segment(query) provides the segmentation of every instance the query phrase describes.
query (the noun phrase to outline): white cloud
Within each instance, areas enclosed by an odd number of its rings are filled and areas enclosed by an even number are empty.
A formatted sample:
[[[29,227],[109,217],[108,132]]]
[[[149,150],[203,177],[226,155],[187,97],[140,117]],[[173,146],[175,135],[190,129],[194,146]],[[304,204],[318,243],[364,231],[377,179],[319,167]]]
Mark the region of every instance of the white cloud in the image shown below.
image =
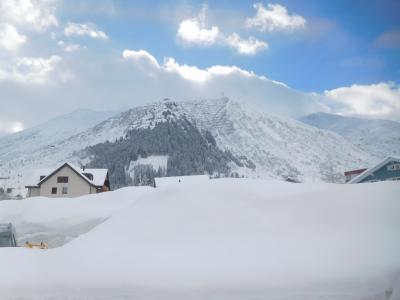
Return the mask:
[[[70,44],[65,42],[61,40],[56,43],[61,47],[62,47],[63,50],[67,52],[72,52],[77,51],[83,48],[85,48],[78,44]]]
[[[249,71],[243,70],[238,67],[234,66],[226,66],[216,65],[209,67],[205,69],[201,69],[195,66],[190,66],[185,64],[181,65],[172,58],[166,58],[163,67],[167,71],[173,73],[179,74],[184,79],[200,83],[211,80],[217,77],[227,76],[235,73],[241,76],[246,77],[254,77],[260,79],[267,79],[264,77],[255,75],[254,73]]]
[[[203,5],[202,9],[196,17],[184,20],[180,22],[177,35],[180,40],[187,44],[192,44],[200,46],[210,46],[215,44],[219,36],[220,32],[219,28],[216,26],[211,26],[208,30],[205,25],[206,21],[207,5]]]
[[[123,58],[127,60],[132,60],[136,62],[147,61],[145,62],[154,67],[158,68],[160,67],[156,59],[148,52],[144,50],[137,50],[139,51],[131,50],[124,50],[123,53]]]
[[[213,65],[206,68],[179,63],[173,57],[165,58],[161,65],[156,58],[146,51],[142,50],[138,51],[126,50],[123,53],[123,61],[129,62],[130,69],[125,71],[131,79],[135,99],[162,99],[166,97],[179,100],[188,100],[198,98],[212,98],[219,97],[222,93],[235,100],[249,102],[267,107],[270,113],[285,115],[298,116],[317,111],[325,111],[326,107],[319,102],[319,96],[298,92],[283,84],[271,80],[247,70],[234,66]]]
[[[237,33],[233,33],[226,38],[226,43],[230,46],[237,50],[238,54],[249,55],[254,55],[263,50],[264,50],[268,48],[268,44],[266,42],[258,40],[257,39],[253,37],[249,37],[248,39],[242,39]]]
[[[395,119],[399,120],[400,116],[400,86],[394,83],[377,83],[379,84],[363,85],[353,85],[349,87],[343,87],[323,92],[329,104],[339,106],[338,113],[349,116],[357,116],[377,118]]]
[[[246,71],[234,66],[225,66],[217,65],[204,69],[199,68],[196,66],[192,66],[184,64],[182,65],[177,62],[174,58],[170,57],[165,58],[162,65],[159,64],[155,57],[145,50],[140,50],[136,51],[132,50],[124,50],[122,55],[124,60],[133,62],[141,71],[148,75],[154,75],[154,70],[161,72],[165,72],[177,74],[183,79],[200,83],[210,80],[215,76],[223,76],[235,73],[248,77],[258,77],[252,72]],[[265,79],[265,77],[260,76],[259,79]]]
[[[294,15],[289,15],[286,7],[282,6],[278,4],[268,4],[268,10],[261,3],[257,3],[252,6],[257,10],[256,15],[252,18],[248,18],[245,23],[248,28],[256,28],[261,31],[267,31],[271,32],[276,31],[291,31],[305,28],[306,24],[306,20],[302,16],[293,14]]]
[[[65,28],[63,33],[67,36],[89,36],[96,39],[104,39],[102,40],[108,39],[108,38],[107,34],[102,31],[97,29],[95,24],[91,23],[77,23],[69,22]]]
[[[228,46],[236,50],[238,54],[245,55],[254,55],[259,52],[268,48],[268,44],[253,37],[250,37],[246,39],[241,38],[237,33],[233,33],[227,36],[220,31],[219,27],[214,25],[209,28],[206,28],[205,23],[207,6],[203,6],[202,10],[197,17],[183,20],[179,25],[177,34],[178,38],[186,44],[191,45],[203,46],[207,47],[220,44],[218,45]]]
[[[219,29],[217,26],[213,26],[209,29],[203,28],[200,23],[197,19],[188,19],[183,21],[179,24],[178,35],[179,38],[186,43],[200,45],[205,46],[209,46],[213,45],[216,41],[218,37],[219,33]]]
[[[26,42],[26,36],[18,33],[18,32],[14,26],[10,24],[6,23],[4,24],[0,24],[0,47],[3,48],[8,51],[13,51],[17,50],[20,46]]]
[[[109,52],[102,52],[101,56],[89,49],[85,51],[79,51],[73,55],[66,55],[62,59],[58,57],[28,58],[18,61],[17,59],[0,63],[0,89],[2,94],[0,120],[8,119],[21,121],[27,126],[32,126],[40,121],[79,107],[92,108],[99,110],[112,110],[137,106],[168,97],[175,100],[187,100],[220,97],[222,92],[232,100],[247,102],[267,108],[270,113],[296,117],[324,109],[315,95],[306,94],[234,65],[212,65],[204,67],[182,63],[170,58],[156,60],[153,54],[143,50],[122,50],[119,59]],[[67,81],[69,73],[73,77]]]
[[[4,67],[0,67],[0,80],[12,80],[25,83],[42,84],[47,82],[50,78],[51,73],[55,70],[56,65],[61,61],[61,57],[54,55],[48,58],[34,58],[28,57],[18,58],[15,62],[11,63]]]
[[[244,70],[236,66],[227,66],[215,65],[208,68],[207,69],[208,72],[213,75],[218,75],[222,76],[234,74],[239,74],[240,76],[247,77],[252,77],[257,78],[262,80],[266,80],[266,76],[259,76],[254,73],[255,72]]]
[[[4,134],[9,134],[21,131],[25,128],[24,127],[22,123],[18,121],[12,121],[0,120],[0,136]]]
[[[57,26],[58,24],[57,18],[55,16],[55,1],[47,0],[0,0],[0,18],[15,25],[27,26],[36,30],[44,30],[51,26]]]
[[[180,65],[172,58],[167,58],[165,61],[164,66],[163,66],[166,71],[178,74],[183,78],[187,80],[189,80],[197,82],[203,82],[210,79],[211,75],[207,70],[199,69],[197,66]]]
[[[132,50],[124,50],[122,55],[124,60],[132,62],[137,68],[143,72],[146,76],[151,77],[157,76],[158,72],[161,67],[158,63],[156,59],[148,52],[144,50],[140,50],[136,51]]]

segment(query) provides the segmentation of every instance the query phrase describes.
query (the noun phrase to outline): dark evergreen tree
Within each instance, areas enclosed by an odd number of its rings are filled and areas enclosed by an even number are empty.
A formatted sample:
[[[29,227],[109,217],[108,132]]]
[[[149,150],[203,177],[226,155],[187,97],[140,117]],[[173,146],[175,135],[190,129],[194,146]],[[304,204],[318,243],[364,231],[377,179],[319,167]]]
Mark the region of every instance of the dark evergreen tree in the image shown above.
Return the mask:
[[[123,139],[118,139],[113,143],[108,141],[87,148],[79,154],[84,158],[90,157],[91,161],[87,167],[109,168],[112,188],[116,188],[129,185],[154,185],[154,178],[158,176],[178,176],[200,174],[218,174],[224,177],[231,175],[230,163],[251,168],[256,167],[251,161],[244,157],[237,158],[228,151],[222,151],[218,147],[215,139],[209,131],[202,132],[185,117],[179,119],[173,118],[166,122],[158,123],[151,127],[130,130]],[[131,161],[136,161],[140,158],[145,158],[154,155],[164,155],[168,156],[167,166],[166,170],[161,168],[154,170],[151,165],[138,165],[134,167],[134,178],[130,178],[128,170]],[[169,115],[171,111],[164,112]]]

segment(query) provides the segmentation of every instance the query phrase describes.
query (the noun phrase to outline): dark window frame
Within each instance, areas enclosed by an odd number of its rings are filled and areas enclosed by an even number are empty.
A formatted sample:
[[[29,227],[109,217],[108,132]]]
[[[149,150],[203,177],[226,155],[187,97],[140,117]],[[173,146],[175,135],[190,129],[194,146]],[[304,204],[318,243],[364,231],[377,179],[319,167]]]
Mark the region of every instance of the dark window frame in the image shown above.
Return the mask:
[[[68,183],[69,179],[68,176],[58,176],[57,179],[57,183]]]
[[[54,194],[52,195],[57,194],[57,187],[52,187],[51,192],[51,194]]]

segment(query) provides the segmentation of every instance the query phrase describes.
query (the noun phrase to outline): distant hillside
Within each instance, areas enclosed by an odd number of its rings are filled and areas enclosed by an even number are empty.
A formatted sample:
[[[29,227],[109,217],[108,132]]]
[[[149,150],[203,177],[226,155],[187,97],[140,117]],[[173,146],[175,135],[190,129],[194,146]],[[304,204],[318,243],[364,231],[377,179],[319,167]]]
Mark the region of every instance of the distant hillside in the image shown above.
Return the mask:
[[[341,136],[334,133],[316,128],[295,120],[271,115],[259,109],[224,98],[217,99],[177,102],[168,100],[133,108],[111,116],[84,111],[79,111],[50,121],[30,129],[0,139],[0,173],[10,177],[8,185],[23,189],[24,184],[34,170],[40,168],[52,168],[66,161],[76,164],[98,166],[107,164],[117,178],[114,183],[118,185],[130,184],[130,180],[135,181],[134,170],[137,165],[151,164],[156,172],[160,166],[165,169],[164,174],[173,175],[206,173],[225,174],[255,178],[273,178],[282,179],[291,178],[302,181],[344,182],[343,172],[349,169],[367,166],[376,161],[376,157],[370,155]],[[140,154],[138,144],[149,151],[144,155]],[[168,127],[171,133],[170,137],[161,135]],[[117,151],[119,146],[127,147],[124,151]],[[174,143],[172,137],[180,142]]]
[[[167,175],[179,175],[188,174],[185,169],[173,170],[172,166],[180,156],[183,162],[189,157],[185,154],[170,156],[177,148],[172,149],[170,139],[161,138],[159,132],[170,126],[160,124],[185,120],[185,124],[190,124],[190,134],[186,131],[173,132],[174,137],[181,135],[181,139],[191,140],[188,144],[200,145],[201,141],[205,139],[205,132],[215,141],[215,148],[222,153],[228,153],[232,155],[222,160],[220,166],[215,168],[212,172],[235,174],[248,177],[277,178],[294,178],[301,181],[309,181],[320,180],[330,182],[343,182],[343,171],[371,163],[374,159],[338,135],[309,126],[291,119],[273,116],[253,108],[230,100],[226,98],[221,99],[184,102],[165,101],[141,107],[134,108],[104,122],[84,133],[85,137],[81,136],[80,140],[89,141],[97,136],[110,136],[111,131],[119,132],[118,141],[108,139],[106,144],[95,145],[89,148],[97,152],[97,156],[89,151],[77,152],[80,161],[93,166],[99,165],[107,157],[109,161],[125,162],[117,169],[127,171],[131,176],[133,166],[143,163],[143,157],[139,157],[135,149],[132,154],[123,154],[127,151],[115,151],[120,147],[136,149],[158,143],[158,148],[149,150],[149,161],[158,160],[162,157],[166,158]],[[197,168],[185,168],[192,171],[191,174],[210,173],[203,164]],[[190,147],[184,146],[182,151],[208,156],[201,150],[196,152]],[[129,132],[135,132],[135,139],[129,137]],[[170,147],[168,151],[159,151],[166,147]],[[159,169],[155,165],[154,170]],[[192,140],[195,136],[197,140]],[[138,161],[133,160],[137,157]]]
[[[154,124],[154,127],[131,129],[124,138],[117,139],[114,143],[109,141],[91,146],[80,152],[83,157],[89,156],[92,160],[87,166],[95,168],[106,168],[110,170],[110,177],[113,188],[131,185],[154,185],[154,177],[202,174],[209,174],[219,177],[239,176],[236,172],[232,174],[230,164],[240,167],[256,168],[254,164],[243,157],[239,158],[234,157],[229,151],[223,151],[216,145],[216,141],[209,131],[200,131],[197,127],[184,117],[176,117],[172,111],[166,111],[167,121]],[[155,165],[155,161],[160,158],[165,158],[165,163]]]
[[[344,137],[351,142],[370,154],[379,158],[383,158],[390,155],[400,156],[400,122],[376,119],[368,119],[348,117],[325,113],[316,113],[301,118],[300,120],[305,123],[319,128],[332,131]]]

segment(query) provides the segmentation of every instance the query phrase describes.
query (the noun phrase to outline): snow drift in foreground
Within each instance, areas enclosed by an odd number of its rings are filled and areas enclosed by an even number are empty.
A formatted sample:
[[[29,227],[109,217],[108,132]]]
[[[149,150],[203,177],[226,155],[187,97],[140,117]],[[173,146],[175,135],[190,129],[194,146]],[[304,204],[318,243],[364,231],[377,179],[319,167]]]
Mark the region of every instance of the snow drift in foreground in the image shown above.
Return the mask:
[[[14,221],[19,235],[28,225],[42,227],[42,237],[49,236],[51,240],[59,227],[65,234],[72,228],[79,228],[83,234],[60,247],[47,250],[36,250],[21,248],[0,248],[0,267],[7,272],[0,272],[0,299],[9,299],[219,299],[385,299],[385,292],[394,291],[390,299],[400,299],[400,186],[396,181],[353,185],[313,184],[294,184],[282,182],[242,179],[221,179],[156,188],[127,188],[112,192],[73,199],[27,199],[19,202],[5,201],[0,203],[0,222]],[[87,220],[95,222],[89,227],[84,226]]]

